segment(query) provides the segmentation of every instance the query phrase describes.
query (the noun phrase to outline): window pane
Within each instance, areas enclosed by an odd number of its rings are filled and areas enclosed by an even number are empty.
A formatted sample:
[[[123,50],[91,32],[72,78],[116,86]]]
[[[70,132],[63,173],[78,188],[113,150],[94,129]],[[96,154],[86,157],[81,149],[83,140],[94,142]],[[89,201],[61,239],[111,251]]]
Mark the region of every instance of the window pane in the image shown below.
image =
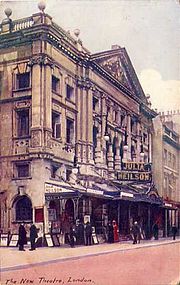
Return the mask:
[[[29,164],[18,164],[20,165],[16,165],[17,169],[17,177],[21,178],[22,177],[29,177]]]
[[[17,89],[21,89],[30,87],[30,74],[28,71],[27,73],[19,74],[17,74]]]
[[[26,197],[24,197],[20,199],[16,204],[16,220],[20,221],[31,220],[32,220],[32,205],[30,199]]]
[[[29,110],[22,110],[24,111],[20,111],[16,112],[18,113],[18,121],[17,125],[18,128],[17,133],[18,131],[18,136],[28,136],[29,134]]]

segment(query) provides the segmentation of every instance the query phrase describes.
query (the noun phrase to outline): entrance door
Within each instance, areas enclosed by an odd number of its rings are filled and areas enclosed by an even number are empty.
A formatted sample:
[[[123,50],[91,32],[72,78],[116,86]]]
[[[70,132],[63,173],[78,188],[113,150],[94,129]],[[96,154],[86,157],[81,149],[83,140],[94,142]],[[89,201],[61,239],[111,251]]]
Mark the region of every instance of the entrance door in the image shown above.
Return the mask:
[[[74,204],[72,200],[73,199],[69,199],[66,201],[65,208],[65,215],[69,221],[70,223],[74,222]]]

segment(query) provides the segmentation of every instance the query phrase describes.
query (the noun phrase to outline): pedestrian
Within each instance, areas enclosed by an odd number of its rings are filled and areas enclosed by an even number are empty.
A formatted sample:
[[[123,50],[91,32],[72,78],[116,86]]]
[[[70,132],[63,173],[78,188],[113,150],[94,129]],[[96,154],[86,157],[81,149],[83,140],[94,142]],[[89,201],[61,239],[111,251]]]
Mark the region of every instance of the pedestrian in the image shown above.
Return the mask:
[[[19,250],[21,251],[25,251],[24,246],[26,243],[27,245],[27,238],[26,234],[27,234],[23,223],[21,223],[19,227],[18,240]]]
[[[80,221],[78,220],[76,228],[76,232],[77,244],[80,245],[84,245],[85,241],[84,243],[84,226],[82,222],[83,221]]]
[[[37,230],[36,226],[32,223],[30,229],[30,238],[31,248],[29,250],[31,251],[36,249],[35,245],[35,241],[38,236],[37,231]]]
[[[88,221],[85,226],[85,234],[86,242],[86,246],[91,245],[92,237],[92,227],[89,221]]]
[[[118,228],[117,224],[115,220],[114,219],[112,223],[113,227],[114,238],[114,242],[118,242],[119,240]]]
[[[107,227],[107,236],[108,238],[107,239],[108,243],[114,243],[114,231],[113,226],[111,222],[112,221],[109,221]]]
[[[76,245],[75,244],[76,235],[75,231],[72,226],[70,226],[69,235],[69,243],[72,248]]]
[[[133,239],[133,244],[137,244],[137,239],[140,244],[140,229],[138,224],[137,221],[135,221],[132,227],[131,231]]]
[[[154,238],[156,240],[158,240],[158,234],[159,230],[157,222],[156,221],[153,225],[152,229]]]
[[[177,228],[175,224],[172,226],[172,227],[173,240],[177,239],[176,238]]]

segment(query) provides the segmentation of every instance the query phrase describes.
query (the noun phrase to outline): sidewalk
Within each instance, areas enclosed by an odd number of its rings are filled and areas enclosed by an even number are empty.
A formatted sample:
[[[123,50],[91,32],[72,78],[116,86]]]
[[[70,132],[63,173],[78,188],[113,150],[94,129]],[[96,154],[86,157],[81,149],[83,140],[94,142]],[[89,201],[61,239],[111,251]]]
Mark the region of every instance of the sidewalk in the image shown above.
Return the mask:
[[[162,238],[158,240],[144,240],[139,244],[133,245],[131,241],[125,241],[112,244],[105,243],[96,245],[88,246],[77,246],[73,248],[69,247],[68,245],[64,245],[59,247],[46,247],[38,248],[34,251],[29,251],[29,247],[28,245],[25,247],[26,251],[19,251],[17,247],[0,247],[0,266],[2,272],[7,271],[15,270],[39,264],[44,264],[57,262],[63,262],[70,259],[78,259],[90,256],[96,255],[107,254],[113,252],[129,250],[139,249],[143,247],[148,247],[164,245],[174,243],[180,243],[180,238],[177,238],[175,241],[170,238]]]

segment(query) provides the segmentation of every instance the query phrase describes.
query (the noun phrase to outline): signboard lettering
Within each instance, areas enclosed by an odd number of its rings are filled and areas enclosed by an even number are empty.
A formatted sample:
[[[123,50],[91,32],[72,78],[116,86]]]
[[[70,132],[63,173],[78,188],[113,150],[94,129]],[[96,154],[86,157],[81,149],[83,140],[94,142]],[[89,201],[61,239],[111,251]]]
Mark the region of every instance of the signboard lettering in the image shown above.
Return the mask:
[[[118,172],[117,174],[117,178],[118,180],[127,181],[147,181],[145,182],[151,181],[151,173],[149,172],[127,172],[123,171],[125,172]]]

